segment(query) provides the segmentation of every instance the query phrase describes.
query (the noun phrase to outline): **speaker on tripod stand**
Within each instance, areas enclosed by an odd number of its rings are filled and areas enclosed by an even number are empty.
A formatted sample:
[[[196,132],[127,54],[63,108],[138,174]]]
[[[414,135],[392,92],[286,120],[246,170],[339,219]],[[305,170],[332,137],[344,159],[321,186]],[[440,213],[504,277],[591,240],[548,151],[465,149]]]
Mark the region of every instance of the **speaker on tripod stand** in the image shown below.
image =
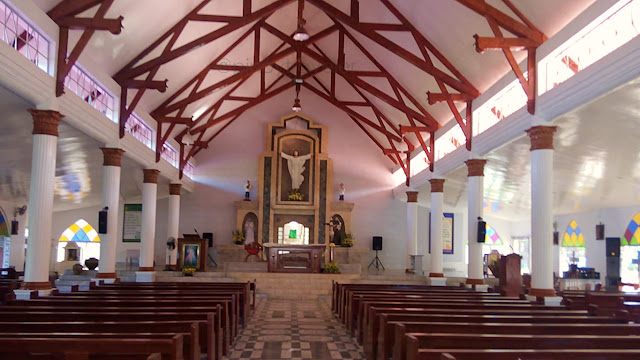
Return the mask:
[[[378,271],[381,266],[384,271],[386,269],[385,268],[380,259],[378,256],[378,251],[382,251],[382,242],[383,238],[380,236],[374,236],[372,242],[372,248],[376,253],[375,257],[371,262],[367,268],[371,268],[373,265]]]

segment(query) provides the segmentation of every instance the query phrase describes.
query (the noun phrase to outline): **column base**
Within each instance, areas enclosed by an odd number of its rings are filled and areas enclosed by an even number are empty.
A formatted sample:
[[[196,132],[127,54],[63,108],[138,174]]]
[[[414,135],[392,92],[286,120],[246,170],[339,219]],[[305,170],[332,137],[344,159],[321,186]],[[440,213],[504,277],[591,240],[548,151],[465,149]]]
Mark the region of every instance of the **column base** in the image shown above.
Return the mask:
[[[136,276],[136,282],[155,282],[156,272],[154,271],[137,271],[135,272]]]
[[[430,272],[429,275],[430,278],[443,278],[444,276],[444,274],[442,273],[438,273]]]
[[[558,296],[542,297],[538,297],[530,295],[526,295],[527,300],[528,300],[534,303],[539,304],[550,306],[563,306],[561,302],[562,302],[563,298]]]
[[[531,288],[529,291],[529,295],[535,297],[556,297],[556,291],[553,289],[541,289]]]
[[[40,290],[36,290],[20,289],[14,290],[14,295],[15,293],[16,300],[28,300],[37,298],[43,296],[49,296],[55,289],[51,288],[50,289]]]
[[[489,285],[483,284],[466,284],[466,287],[470,289],[472,289],[478,292],[488,292],[489,288]]]
[[[446,284],[447,278],[443,277],[433,277],[431,273],[430,276],[428,279],[428,284],[431,286],[446,286]]]
[[[474,279],[468,278],[466,281],[466,285],[485,285],[485,283],[484,279]]]

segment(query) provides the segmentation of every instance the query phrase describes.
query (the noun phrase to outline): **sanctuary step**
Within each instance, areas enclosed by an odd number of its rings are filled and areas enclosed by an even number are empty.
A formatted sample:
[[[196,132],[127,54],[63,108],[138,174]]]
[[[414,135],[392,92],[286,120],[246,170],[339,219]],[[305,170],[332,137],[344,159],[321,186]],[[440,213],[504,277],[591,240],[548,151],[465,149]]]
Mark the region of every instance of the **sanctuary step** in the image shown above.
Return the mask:
[[[232,282],[236,281],[234,278],[228,277],[222,272],[197,272],[192,276],[184,276],[181,271],[157,271],[156,274],[156,282],[177,282],[175,281],[184,282]]]

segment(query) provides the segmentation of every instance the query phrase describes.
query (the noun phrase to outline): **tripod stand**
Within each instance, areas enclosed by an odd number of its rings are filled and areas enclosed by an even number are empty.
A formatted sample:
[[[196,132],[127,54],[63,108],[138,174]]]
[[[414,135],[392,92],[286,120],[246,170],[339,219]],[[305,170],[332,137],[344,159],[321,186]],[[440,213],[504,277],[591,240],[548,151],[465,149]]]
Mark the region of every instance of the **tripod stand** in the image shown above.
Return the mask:
[[[378,250],[374,250],[376,251],[376,255],[374,259],[371,262],[368,267],[368,269],[372,266],[374,266],[378,271],[380,266],[384,269],[382,270],[386,270],[383,264],[379,258],[378,255]]]

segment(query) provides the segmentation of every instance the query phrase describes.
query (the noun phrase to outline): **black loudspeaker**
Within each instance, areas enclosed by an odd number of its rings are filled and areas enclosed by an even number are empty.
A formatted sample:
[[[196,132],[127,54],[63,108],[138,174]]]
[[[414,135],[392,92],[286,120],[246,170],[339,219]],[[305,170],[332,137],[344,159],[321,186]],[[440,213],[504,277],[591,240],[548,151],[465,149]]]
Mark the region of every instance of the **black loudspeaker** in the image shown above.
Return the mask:
[[[480,243],[484,243],[486,238],[486,222],[481,220],[479,220],[478,223],[477,242]]]
[[[16,220],[12,220],[11,223],[11,235],[18,235],[19,231],[19,222]]]
[[[99,227],[98,232],[100,234],[107,234],[107,220],[108,210],[100,210],[98,216],[98,229]]]
[[[620,238],[606,238],[606,257],[620,257],[620,250],[621,242]]]
[[[382,244],[383,238],[380,236],[374,236],[373,239],[372,246],[373,250],[382,250]]]
[[[606,289],[612,291],[618,291],[618,284],[621,280],[620,273],[620,238],[606,238],[606,268],[607,272],[606,281]]]
[[[202,235],[203,238],[208,240],[208,247],[213,247],[213,233],[209,232],[204,232]]]

